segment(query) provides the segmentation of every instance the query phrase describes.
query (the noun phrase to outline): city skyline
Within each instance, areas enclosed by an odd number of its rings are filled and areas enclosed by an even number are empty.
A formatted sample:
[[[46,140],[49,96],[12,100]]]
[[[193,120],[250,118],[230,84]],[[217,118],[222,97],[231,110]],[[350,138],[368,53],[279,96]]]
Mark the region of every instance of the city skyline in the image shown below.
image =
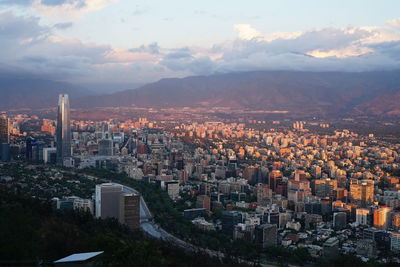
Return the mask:
[[[0,0],[0,266],[64,266],[69,264],[90,266],[221,267],[289,266],[336,267],[400,267],[400,13],[399,0],[281,0],[203,0]]]

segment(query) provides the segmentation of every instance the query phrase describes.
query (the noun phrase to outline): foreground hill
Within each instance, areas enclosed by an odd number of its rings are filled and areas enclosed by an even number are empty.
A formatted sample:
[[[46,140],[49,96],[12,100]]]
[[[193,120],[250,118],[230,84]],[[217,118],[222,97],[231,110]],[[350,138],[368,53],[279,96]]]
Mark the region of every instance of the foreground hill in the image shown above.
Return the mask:
[[[128,90],[108,95],[80,99],[75,102],[76,107],[128,106],[151,107],[228,107],[245,109],[268,110],[286,110],[292,113],[303,114],[324,114],[328,115],[353,114],[395,115],[396,105],[388,105],[381,104],[386,102],[395,103],[392,97],[397,97],[400,93],[400,71],[384,72],[345,73],[339,72],[303,72],[281,71],[259,71],[251,72],[222,74],[181,78],[163,79],[157,82],[149,84],[134,90]]]
[[[27,196],[10,192],[4,187],[0,185],[0,233],[0,266],[53,266],[52,262],[74,253],[80,253],[94,251],[104,251],[101,266],[182,266],[241,266],[240,264],[224,263],[201,253],[188,254],[183,250],[161,241],[148,238],[140,231],[133,232],[113,219],[100,220],[93,218],[92,214],[70,211],[59,211],[53,210],[49,202],[43,202]]]

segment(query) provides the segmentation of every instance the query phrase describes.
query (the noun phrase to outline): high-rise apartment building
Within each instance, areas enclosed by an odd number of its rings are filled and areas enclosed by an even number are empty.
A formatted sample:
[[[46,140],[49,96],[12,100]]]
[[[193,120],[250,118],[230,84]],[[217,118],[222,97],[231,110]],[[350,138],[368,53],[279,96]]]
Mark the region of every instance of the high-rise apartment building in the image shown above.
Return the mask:
[[[391,212],[391,208],[390,207],[382,206],[378,209],[374,210],[373,217],[373,223],[374,227],[379,228],[377,229],[387,230],[387,229],[390,224],[389,213]]]
[[[397,213],[392,214],[392,228],[396,230],[397,231],[399,231],[400,229],[400,212],[395,212]]]
[[[312,188],[314,192],[315,195],[319,197],[332,197],[335,190],[337,190],[337,180],[326,178],[328,179],[318,179],[313,181],[313,184]]]
[[[356,224],[359,225],[369,225],[369,219],[368,219],[370,214],[370,210],[369,209],[359,208],[357,209],[356,210]]]
[[[64,94],[60,94],[59,97],[58,107],[56,139],[57,143],[57,164],[62,165],[64,164],[64,160],[72,156],[71,147],[71,138],[70,115],[70,111],[69,100],[68,95]]]
[[[116,218],[120,223],[125,224],[131,229],[135,229],[139,228],[140,222],[140,195],[136,193],[131,189],[122,185],[113,183],[104,183],[96,186],[95,195],[96,200],[95,205],[95,211],[96,217],[104,219],[107,218]]]
[[[353,202],[361,202],[361,204],[368,204],[373,202],[374,200],[374,181],[372,180],[361,180],[353,179],[351,180],[350,189],[350,197]]]
[[[277,170],[273,170],[273,171],[269,173],[269,187],[273,190],[271,191],[275,192],[277,187],[278,181],[282,180],[282,175],[281,171]]]

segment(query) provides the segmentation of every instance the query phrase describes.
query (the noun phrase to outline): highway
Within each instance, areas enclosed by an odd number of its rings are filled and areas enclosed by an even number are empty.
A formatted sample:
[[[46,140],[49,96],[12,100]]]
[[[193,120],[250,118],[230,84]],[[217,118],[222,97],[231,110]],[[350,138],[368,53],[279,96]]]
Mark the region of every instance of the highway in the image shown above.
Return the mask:
[[[201,252],[205,253],[211,257],[222,259],[226,256],[221,252],[202,248],[191,244],[178,238],[171,234],[166,231],[154,223],[152,215],[147,205],[142,196],[141,195],[140,206],[140,226],[143,231],[150,236],[157,239],[163,240],[183,249],[189,252]],[[238,259],[239,262],[253,267],[254,263],[242,259]],[[276,267],[276,265],[262,263],[258,264],[263,267]],[[137,194],[141,194],[136,190],[127,186],[123,186],[133,192]]]

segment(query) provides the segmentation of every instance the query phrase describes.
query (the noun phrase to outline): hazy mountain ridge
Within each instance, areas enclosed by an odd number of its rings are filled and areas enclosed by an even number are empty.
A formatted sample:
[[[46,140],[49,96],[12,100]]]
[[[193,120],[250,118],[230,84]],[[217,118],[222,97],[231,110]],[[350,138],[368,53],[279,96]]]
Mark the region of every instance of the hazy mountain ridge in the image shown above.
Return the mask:
[[[287,110],[291,113],[310,115],[320,114],[331,115],[400,115],[400,110],[398,106],[400,102],[400,71],[350,73],[346,72],[306,72],[284,71],[258,71],[250,72],[220,74],[205,76],[195,76],[183,78],[169,78],[145,85],[139,88],[105,95],[95,95],[91,92],[81,87],[67,83],[31,78],[0,77],[0,109],[33,108],[53,107],[57,105],[57,98],[59,93],[65,93],[70,94],[72,107],[83,108],[130,106],[145,107],[228,107],[258,110]]]
[[[9,109],[34,108],[43,108],[56,106],[58,101],[58,95],[61,93],[65,93],[69,94],[71,98],[81,97],[86,96],[91,94],[91,92],[85,89],[68,83],[34,78],[30,78],[10,77],[0,76],[0,109],[6,110]]]
[[[361,114],[384,115],[396,115],[396,106],[393,99],[400,95],[400,71],[351,73],[345,72],[304,72],[282,71],[258,71],[254,72],[233,73],[204,76],[197,76],[182,78],[163,79],[134,90],[128,90],[105,96],[99,96],[79,99],[74,104],[79,107],[94,107],[117,106],[160,107],[196,107],[200,106],[207,107],[221,106],[262,110],[287,110],[293,113],[308,114]],[[392,103],[385,106],[381,103]]]

